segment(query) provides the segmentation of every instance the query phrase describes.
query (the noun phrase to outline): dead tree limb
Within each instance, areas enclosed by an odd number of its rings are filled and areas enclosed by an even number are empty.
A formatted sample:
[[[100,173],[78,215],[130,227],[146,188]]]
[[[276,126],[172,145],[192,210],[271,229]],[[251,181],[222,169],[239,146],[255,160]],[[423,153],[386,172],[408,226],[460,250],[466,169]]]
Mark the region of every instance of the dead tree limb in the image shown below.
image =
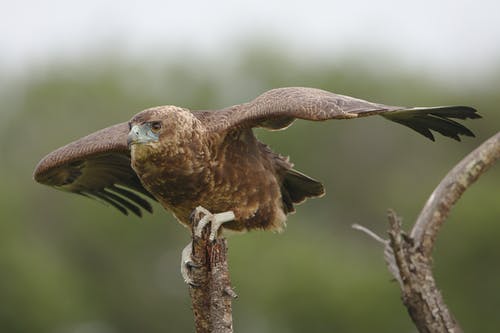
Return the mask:
[[[417,220],[412,230],[410,235],[416,242],[416,247],[422,247],[422,250],[426,256],[430,256],[440,227],[444,222],[449,213],[450,209],[468,187],[473,183],[495,163],[500,157],[500,131],[473,151],[451,170],[436,188],[429,198]]]
[[[432,271],[432,252],[439,230],[449,213],[452,206],[459,199],[466,189],[494,164],[500,157],[500,131],[468,155],[450,171],[432,193],[408,236],[401,228],[401,220],[393,211],[389,211],[389,241],[382,241],[385,245],[384,256],[391,273],[399,283],[402,291],[402,300],[419,332],[432,333],[458,333],[463,331],[445,303],[441,294],[437,287]],[[354,228],[367,232],[366,228],[356,226]]]
[[[192,217],[192,263],[190,266],[190,276],[193,282],[189,285],[189,289],[195,322],[195,329],[197,333],[207,333],[211,332],[224,333],[233,333],[232,318],[232,299],[237,297],[231,287],[230,279],[227,261],[227,242],[225,238],[218,238],[214,241],[209,241],[209,228],[204,228],[201,237],[196,236],[194,231],[204,214],[196,211]]]

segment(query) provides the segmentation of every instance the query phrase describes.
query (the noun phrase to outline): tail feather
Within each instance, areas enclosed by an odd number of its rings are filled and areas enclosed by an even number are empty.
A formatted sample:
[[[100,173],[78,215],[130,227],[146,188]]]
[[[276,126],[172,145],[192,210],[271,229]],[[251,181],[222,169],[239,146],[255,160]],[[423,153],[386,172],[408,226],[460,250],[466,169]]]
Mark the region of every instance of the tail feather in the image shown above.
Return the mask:
[[[324,195],[325,191],[322,183],[294,169],[289,169],[286,173],[282,185],[282,193],[284,205],[287,213],[295,211],[293,204],[297,204],[302,202],[309,197],[316,197]]]
[[[443,107],[421,107],[399,110],[382,114],[382,116],[392,121],[399,123],[412,129],[423,135],[433,141],[435,140],[431,130],[435,131],[447,137],[460,141],[460,135],[474,137],[474,133],[464,126],[451,119],[475,119],[481,117],[474,108],[463,106],[447,106]]]

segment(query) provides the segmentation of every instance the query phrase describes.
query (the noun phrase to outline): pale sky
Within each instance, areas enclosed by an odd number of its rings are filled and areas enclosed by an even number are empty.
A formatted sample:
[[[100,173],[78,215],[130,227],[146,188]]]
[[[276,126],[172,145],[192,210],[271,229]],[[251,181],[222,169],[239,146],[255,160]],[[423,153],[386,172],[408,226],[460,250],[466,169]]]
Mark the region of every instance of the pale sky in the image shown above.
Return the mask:
[[[468,75],[476,73],[487,73],[489,69],[500,65],[500,0],[421,0],[417,1],[389,0],[362,1],[356,0],[319,0],[295,1],[288,0],[217,1],[97,0],[74,1],[68,0],[20,0],[12,1],[0,0],[0,68],[17,71],[46,64],[55,58],[80,58],[96,52],[100,47],[117,48],[117,52],[145,58],[162,52],[182,53],[187,50],[216,56],[221,49],[226,54],[233,54],[246,40],[275,39],[288,46],[299,56],[333,58],[352,50],[362,53],[376,49],[391,55],[410,67],[435,68],[451,72],[462,71]]]

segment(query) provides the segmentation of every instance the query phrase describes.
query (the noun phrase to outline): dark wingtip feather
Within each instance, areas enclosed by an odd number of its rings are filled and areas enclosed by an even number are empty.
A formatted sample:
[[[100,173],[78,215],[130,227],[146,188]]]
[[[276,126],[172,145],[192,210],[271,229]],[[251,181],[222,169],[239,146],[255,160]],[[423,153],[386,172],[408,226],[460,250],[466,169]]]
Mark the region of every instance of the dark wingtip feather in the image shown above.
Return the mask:
[[[104,202],[109,204],[119,210],[123,214],[128,216],[128,211],[126,208],[112,200],[106,196],[98,192],[93,192],[88,195],[84,194],[87,196],[92,196],[101,200]]]
[[[105,189],[104,189],[102,193],[109,198],[114,201],[120,204],[133,213],[138,217],[142,217],[142,212],[140,208],[133,203],[109,191]]]
[[[126,189],[113,185],[110,187],[99,191],[85,192],[74,192],[77,194],[106,203],[112,206],[125,215],[129,216],[129,211],[142,218],[143,214],[141,208],[151,213],[154,211],[150,203],[135,193]]]
[[[449,106],[445,107],[430,108],[430,114],[441,117],[460,119],[478,119],[483,117],[478,113],[476,109],[471,107],[465,106]]]
[[[420,124],[416,122],[410,121],[412,120],[401,118],[403,119],[396,118],[392,118],[386,117],[390,120],[400,124],[408,127],[414,130],[432,141],[435,141],[434,135],[432,133],[429,129],[429,128]]]
[[[150,213],[154,212],[153,211],[153,208],[149,202],[141,197],[135,193],[127,189],[113,185],[109,187],[110,190],[127,198],[144,209]]]
[[[457,141],[461,141],[460,135],[472,137],[475,137],[474,133],[466,127],[451,119],[477,119],[481,117],[474,108],[465,106],[446,106],[448,107],[413,108],[400,110],[382,115],[390,120],[411,128],[434,142],[434,137],[431,131],[432,130]]]

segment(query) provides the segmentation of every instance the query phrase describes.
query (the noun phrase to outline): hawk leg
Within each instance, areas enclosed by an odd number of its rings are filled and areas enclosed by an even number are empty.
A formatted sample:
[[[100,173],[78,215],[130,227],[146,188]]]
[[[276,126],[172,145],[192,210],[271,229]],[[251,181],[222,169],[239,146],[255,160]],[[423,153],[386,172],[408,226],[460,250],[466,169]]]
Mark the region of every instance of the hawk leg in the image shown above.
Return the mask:
[[[186,247],[182,250],[181,259],[181,274],[185,283],[194,286],[193,280],[190,276],[190,272],[192,268],[197,267],[197,265],[193,262],[192,257],[192,242],[189,242]]]
[[[233,211],[230,211],[214,214],[201,206],[198,206],[193,212],[194,217],[202,212],[203,216],[194,229],[194,237],[202,238],[203,229],[210,223],[210,227],[209,240],[213,242],[218,236],[220,227],[227,222],[233,221],[235,217]],[[196,266],[192,259],[192,241],[182,250],[181,261],[181,274],[186,284],[194,285],[190,275],[191,269]]]
[[[210,231],[209,240],[213,242],[216,238],[219,230],[222,225],[227,222],[233,221],[235,217],[233,211],[229,211],[215,214],[213,214],[202,206],[198,206],[193,213],[196,214],[203,213],[204,215],[198,223],[198,224],[194,231],[194,237],[201,237],[204,229],[209,222],[210,224]]]

